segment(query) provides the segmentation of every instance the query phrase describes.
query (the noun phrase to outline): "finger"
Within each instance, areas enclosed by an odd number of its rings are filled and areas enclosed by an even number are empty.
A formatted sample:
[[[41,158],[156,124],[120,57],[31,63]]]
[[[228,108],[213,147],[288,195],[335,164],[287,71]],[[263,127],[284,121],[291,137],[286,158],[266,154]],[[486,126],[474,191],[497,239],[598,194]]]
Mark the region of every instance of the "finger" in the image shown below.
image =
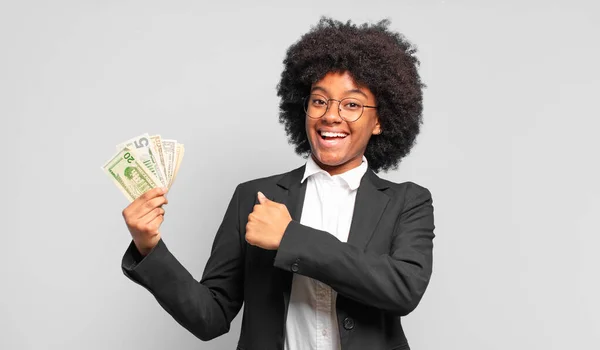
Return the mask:
[[[158,188],[154,188],[147,191],[135,200],[132,203],[133,207],[138,207],[142,205],[148,201],[156,197],[164,195],[167,191],[167,189],[162,187],[156,187]]]
[[[168,203],[167,197],[163,196],[159,196],[154,198],[153,198],[143,204],[138,210],[136,214],[137,218],[140,218],[144,216],[156,208],[160,207],[163,205]]]
[[[169,190],[165,187],[157,187],[152,189],[145,192],[134,201],[134,202],[138,201],[140,205],[141,204],[145,203],[153,198],[164,195]]]
[[[247,221],[248,223],[253,222],[256,218],[256,214],[257,213],[253,212],[248,215],[248,219]]]
[[[159,207],[155,208],[139,219],[141,223],[148,223],[148,224],[154,220],[157,216],[164,216],[165,212],[165,211],[162,207]]]
[[[257,195],[258,199],[260,204],[266,204],[269,200],[263,193],[259,191]]]
[[[246,231],[245,238],[246,242],[252,245],[253,245],[254,241],[254,224],[249,222],[248,222],[246,226]]]
[[[148,226],[152,229],[152,233],[159,233],[159,229],[161,225],[164,220],[164,216],[162,215],[156,216],[153,220],[148,223]]]

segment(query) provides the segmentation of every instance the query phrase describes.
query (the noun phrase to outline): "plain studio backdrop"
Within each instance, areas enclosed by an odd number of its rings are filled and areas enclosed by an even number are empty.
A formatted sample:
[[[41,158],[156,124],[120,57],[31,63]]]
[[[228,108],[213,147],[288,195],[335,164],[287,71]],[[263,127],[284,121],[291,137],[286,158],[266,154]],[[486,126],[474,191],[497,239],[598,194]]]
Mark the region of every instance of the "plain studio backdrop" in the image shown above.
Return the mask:
[[[412,349],[597,349],[600,342],[599,257],[600,178],[598,150],[600,74],[600,5],[595,1],[284,1],[215,2],[193,1],[3,1],[0,5],[0,109],[3,153],[1,218],[0,289],[0,349],[235,349],[242,317],[236,317],[228,334],[206,343],[197,339],[169,317],[148,291],[128,280],[120,270],[121,257],[131,240],[120,212],[129,203],[99,167],[114,154],[116,144],[142,133],[158,133],[186,144],[185,158],[171,192],[162,234],[171,251],[197,279],[201,277],[215,233],[237,183],[287,171],[306,161],[294,153],[279,122],[276,90],[286,49],[324,15],[360,23],[390,18],[393,28],[418,45],[422,79],[428,86],[424,93],[424,125],[413,150],[397,170],[379,175],[393,181],[414,181],[432,190],[435,209],[434,273],[429,287],[418,309],[402,320]]]

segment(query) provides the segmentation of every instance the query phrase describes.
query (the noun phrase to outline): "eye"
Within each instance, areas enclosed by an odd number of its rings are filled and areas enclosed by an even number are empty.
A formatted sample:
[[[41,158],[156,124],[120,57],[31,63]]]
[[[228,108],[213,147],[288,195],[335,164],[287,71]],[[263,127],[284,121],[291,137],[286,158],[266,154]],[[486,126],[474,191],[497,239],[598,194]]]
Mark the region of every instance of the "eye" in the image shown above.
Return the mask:
[[[343,104],[343,108],[347,110],[358,110],[362,108],[362,104],[359,101],[355,100],[345,100]]]
[[[319,96],[311,96],[310,99],[310,104],[313,106],[318,107],[322,107],[327,105],[327,101],[323,98]]]

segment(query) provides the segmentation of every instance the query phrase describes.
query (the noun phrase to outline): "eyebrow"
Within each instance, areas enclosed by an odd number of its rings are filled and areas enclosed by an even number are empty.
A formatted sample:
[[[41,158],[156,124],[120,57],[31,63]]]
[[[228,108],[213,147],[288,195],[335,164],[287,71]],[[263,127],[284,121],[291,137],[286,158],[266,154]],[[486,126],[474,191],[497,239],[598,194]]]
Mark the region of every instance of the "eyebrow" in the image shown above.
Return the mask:
[[[359,89],[353,89],[345,91],[345,94],[356,93],[363,95],[364,97],[368,99],[368,97],[364,92]],[[329,94],[327,90],[325,88],[318,86],[316,86],[311,89],[311,93],[317,90],[319,90],[327,94]]]

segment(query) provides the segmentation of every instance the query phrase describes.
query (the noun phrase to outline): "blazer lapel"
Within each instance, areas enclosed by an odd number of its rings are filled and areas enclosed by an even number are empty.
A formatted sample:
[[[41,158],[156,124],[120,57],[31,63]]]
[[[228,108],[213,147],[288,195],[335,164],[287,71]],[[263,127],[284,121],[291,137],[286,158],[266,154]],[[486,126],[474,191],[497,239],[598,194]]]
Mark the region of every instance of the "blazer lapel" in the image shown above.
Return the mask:
[[[389,187],[369,168],[362,179],[356,195],[355,205],[349,235],[347,243],[363,250],[371,237],[389,201],[389,197],[381,191]]]
[[[275,196],[274,201],[285,204],[293,220],[300,221],[305,194],[307,181],[301,183],[305,168],[305,165],[288,173],[279,180],[277,184],[282,190]]]
[[[286,174],[277,184],[281,191],[278,192],[274,199],[277,202],[285,204],[293,220],[299,222],[301,218],[303,205],[306,191],[306,187],[307,181],[301,182],[305,169],[305,165]],[[284,309],[283,320],[284,325],[287,318],[288,307],[291,291],[293,276],[292,272],[277,269],[281,283],[283,294]]]

